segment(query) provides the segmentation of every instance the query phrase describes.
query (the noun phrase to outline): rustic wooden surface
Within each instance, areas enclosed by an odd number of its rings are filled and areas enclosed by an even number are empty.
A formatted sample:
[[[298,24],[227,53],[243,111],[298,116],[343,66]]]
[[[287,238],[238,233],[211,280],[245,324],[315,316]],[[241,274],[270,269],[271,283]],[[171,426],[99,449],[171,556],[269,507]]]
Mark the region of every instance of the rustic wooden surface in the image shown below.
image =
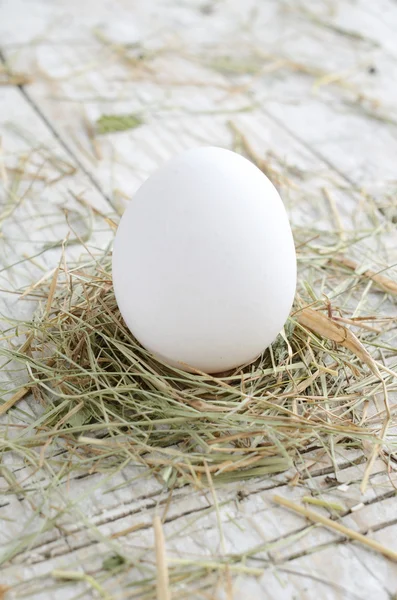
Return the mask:
[[[319,194],[318,219],[324,218],[329,209],[318,190],[336,184],[338,207],[343,220],[361,219],[357,189],[379,196],[395,193],[397,145],[397,45],[397,4],[392,0],[328,0],[321,3],[307,0],[221,0],[210,2],[203,0],[16,0],[0,3],[0,47],[3,61],[16,73],[25,74],[31,80],[19,86],[17,78],[0,87],[0,164],[20,166],[25,159],[29,172],[40,175],[34,184],[21,180],[18,196],[24,199],[16,204],[11,195],[1,204],[0,311],[2,319],[30,315],[33,302],[16,301],[15,290],[36,281],[59,261],[59,248],[44,250],[44,244],[61,241],[69,229],[88,240],[88,248],[105,247],[111,238],[102,221],[74,199],[77,194],[105,214],[120,213],[139,184],[163,161],[182,149],[201,144],[232,146],[231,122],[241,130],[258,153],[270,156],[274,164],[287,164],[303,173],[300,192],[284,198],[294,221],[309,222],[313,217],[304,198]],[[338,501],[346,508],[341,522],[397,550],[397,500],[383,461],[377,461],[365,496],[358,490],[366,459],[357,451],[339,453],[337,474],[321,451],[298,467],[306,484],[295,488],[287,485],[295,471],[217,489],[222,527],[220,531],[211,493],[185,488],[175,491],[163,525],[169,560],[196,558],[214,562],[222,553],[255,554],[248,564],[262,570],[260,577],[236,572],[232,592],[226,590],[220,575],[206,597],[244,599],[391,599],[397,596],[397,565],[322,528],[310,526],[305,519],[273,504],[273,491],[297,501],[312,490],[323,489],[323,497]],[[40,507],[41,491],[57,478],[55,461],[46,475],[31,473],[14,452],[2,460],[21,485],[30,487],[29,499],[7,492],[7,478],[1,479],[0,534],[3,560],[18,537],[31,535],[29,544],[2,565],[0,584],[10,586],[7,598],[63,599],[99,597],[85,582],[54,583],[53,569],[96,571],[109,553],[127,554],[136,563],[122,580],[114,579],[106,590],[111,598],[135,597],[127,586],[137,575],[142,555],[154,570],[153,516],[163,513],[169,495],[157,480],[139,479],[139,468],[129,466],[113,476],[86,473],[53,488],[50,504]],[[145,124],[133,130],[90,138],[89,123],[108,113],[140,114]],[[24,414],[41,410],[28,397],[2,421],[24,422]],[[50,528],[52,505],[68,507],[65,519]],[[326,478],[337,476],[337,485]],[[50,165],[49,155],[58,157]]]

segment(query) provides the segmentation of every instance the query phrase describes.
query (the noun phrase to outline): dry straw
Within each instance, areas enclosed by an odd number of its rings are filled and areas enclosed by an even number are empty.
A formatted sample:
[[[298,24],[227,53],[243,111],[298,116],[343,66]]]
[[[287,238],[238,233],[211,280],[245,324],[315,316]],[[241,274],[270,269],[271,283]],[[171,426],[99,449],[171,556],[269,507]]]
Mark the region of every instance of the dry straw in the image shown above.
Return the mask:
[[[294,231],[298,253],[299,277],[296,304],[282,334],[254,363],[217,376],[185,372],[162,364],[136,343],[121,318],[113,295],[109,251],[89,253],[77,263],[64,260],[20,293],[21,301],[32,299],[41,301],[32,321],[10,321],[2,333],[3,368],[10,371],[11,384],[2,388],[0,414],[3,424],[1,443],[3,452],[13,452],[38,478],[42,502],[32,502],[30,474],[21,480],[3,463],[0,470],[10,493],[25,498],[39,524],[7,543],[0,558],[1,565],[42,541],[42,534],[55,529],[66,512],[86,525],[91,540],[104,538],[98,528],[68,502],[60,507],[51,495],[59,483],[73,479],[73,475],[104,473],[110,478],[126,465],[137,463],[171,489],[163,518],[175,487],[187,484],[210,488],[214,504],[200,514],[215,510],[221,531],[217,484],[272,474],[296,465],[290,484],[296,486],[308,462],[301,458],[313,449],[310,458],[327,455],[335,464],[339,448],[360,448],[367,460],[361,488],[365,490],[375,461],[379,456],[392,471],[395,460],[394,411],[393,397],[396,391],[396,273],[386,238],[396,230],[395,190],[380,200],[328,172],[317,189],[318,174],[286,162],[275,153],[258,154],[245,127],[231,122],[235,148],[255,163],[282,191],[294,221],[293,204],[300,205]],[[328,73],[311,61],[309,65],[282,54],[241,47],[232,57],[212,48],[201,56],[166,47],[151,52],[111,41],[99,30],[93,31],[103,50],[93,61],[78,66],[72,75],[82,75],[109,56],[125,67],[129,79],[176,87],[187,85],[208,88],[208,78],[198,81],[171,78],[156,59],[169,54],[212,69],[220,76],[209,84],[231,96],[250,91],[254,82],[271,75],[300,77],[316,93],[326,86],[343,108],[394,128],[396,117],[351,79],[363,69]],[[231,574],[262,576],[265,563],[246,564],[247,560],[272,547],[272,541],[239,554],[192,558],[167,557],[161,522],[158,516],[154,521],[157,574],[145,567],[143,579],[136,578],[127,593],[140,598],[169,597],[169,589],[195,584],[209,594],[209,574],[223,574],[229,590]],[[35,155],[53,168],[50,175],[33,161],[33,151],[11,167],[0,161],[0,173],[7,199],[0,215],[0,226],[15,215],[37,181],[48,187],[75,173],[75,166],[55,156],[41,144]],[[103,598],[108,598],[108,579],[133,569],[125,545],[122,554],[111,554],[95,574],[57,568],[50,573],[57,582],[81,581]],[[83,125],[92,154],[75,138],[76,147],[93,162],[102,157],[100,135],[135,128],[155,113],[145,114],[103,114],[95,125],[83,114]],[[360,47],[377,45],[370,39],[320,19],[299,3],[286,3],[319,30],[324,28]],[[281,504],[348,537],[367,543],[352,531],[284,499]],[[29,76],[0,66],[0,86],[28,84]],[[113,549],[122,537],[147,528],[145,519],[110,535],[106,549]],[[339,512],[343,506],[306,495],[304,501]],[[102,218],[113,231],[117,226],[116,220],[91,207],[94,218]],[[82,243],[79,236],[42,248],[63,247]],[[30,394],[34,415],[25,413],[21,400]],[[13,125],[12,129],[29,147],[37,144]],[[248,94],[249,104],[230,113],[266,108],[256,105]],[[300,538],[303,532],[294,532],[280,540],[284,545]],[[44,504],[52,509],[43,525]],[[372,549],[388,554],[379,544],[369,543]],[[348,212],[342,209],[347,195],[351,201]],[[0,586],[0,598],[7,592],[6,586]],[[41,575],[31,583],[42,586]],[[91,233],[89,227],[83,241],[89,241]],[[82,196],[74,199],[87,207]],[[171,108],[159,107],[159,115]],[[45,489],[42,478],[51,482]],[[215,110],[205,114],[229,113]]]
[[[341,523],[335,521],[317,512],[299,505],[283,497],[275,495],[273,499],[275,503],[294,511],[312,521],[320,524],[328,528],[341,534],[347,538],[358,542],[374,551],[383,555],[395,562],[397,562],[397,552],[362,534],[347,527]]]
[[[396,384],[394,370],[375,360],[364,343],[319,300],[309,303],[298,294],[298,303],[282,334],[270,348],[252,364],[215,376],[198,372],[190,373],[164,365],[138,344],[126,327],[119,313],[112,288],[110,252],[68,267],[63,259],[57,269],[34,288],[35,294],[46,298],[32,322],[18,323],[16,334],[26,333],[26,341],[18,348],[12,345],[1,351],[8,360],[27,368],[30,380],[17,388],[0,410],[3,414],[29,392],[45,407],[33,438],[21,435],[18,444],[48,448],[56,441],[67,447],[77,461],[88,463],[91,472],[132,462],[142,464],[170,487],[190,483],[199,487],[207,484],[209,472],[215,483],[266,475],[286,470],[304,453],[315,447],[323,447],[332,458],[336,445],[365,448],[369,461],[363,483],[365,489],[374,459],[380,454],[393,452],[394,442],[386,437],[391,418],[387,392]],[[394,320],[384,321],[382,329],[372,326],[378,321],[369,316],[367,321],[346,320],[360,326],[369,323],[370,332],[360,328],[375,349],[380,345],[383,333],[395,325]],[[393,289],[392,281],[386,286],[386,275],[379,280],[366,270],[354,287],[365,286],[369,278],[390,293]],[[326,266],[331,274],[345,269],[346,261],[334,259]],[[369,403],[377,409],[367,414]],[[347,277],[352,278],[350,262]]]

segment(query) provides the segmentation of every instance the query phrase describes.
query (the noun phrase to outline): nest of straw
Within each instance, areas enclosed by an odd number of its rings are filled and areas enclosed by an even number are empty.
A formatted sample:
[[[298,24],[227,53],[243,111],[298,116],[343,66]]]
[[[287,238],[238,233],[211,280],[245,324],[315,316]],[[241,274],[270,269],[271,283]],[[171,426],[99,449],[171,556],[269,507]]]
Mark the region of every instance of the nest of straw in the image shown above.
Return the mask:
[[[339,317],[321,301],[306,300],[301,289],[293,312],[284,329],[272,346],[252,364],[215,376],[198,372],[190,373],[163,364],[138,344],[125,325],[118,310],[112,286],[110,253],[106,251],[100,256],[73,265],[57,267],[50,282],[35,287],[47,298],[30,323],[18,324],[18,331],[25,330],[26,339],[22,346],[1,351],[8,357],[28,367],[29,381],[12,398],[31,391],[44,410],[36,426],[35,444],[45,449],[56,440],[67,447],[76,461],[92,471],[108,470],[129,462],[141,463],[170,487],[192,483],[199,486],[209,478],[224,482],[281,472],[302,460],[302,455],[315,448],[333,458],[338,446],[363,448],[368,458],[364,487],[375,458],[380,454],[390,460],[395,444],[386,435],[392,417],[388,404],[388,392],[396,382],[393,370],[376,361],[349,327],[354,324],[374,348],[386,328],[384,321],[382,330],[367,322]],[[356,288],[370,280],[382,293],[392,296],[396,291],[394,282],[372,271],[354,278]],[[351,278],[355,265],[341,258],[328,263],[328,270]]]

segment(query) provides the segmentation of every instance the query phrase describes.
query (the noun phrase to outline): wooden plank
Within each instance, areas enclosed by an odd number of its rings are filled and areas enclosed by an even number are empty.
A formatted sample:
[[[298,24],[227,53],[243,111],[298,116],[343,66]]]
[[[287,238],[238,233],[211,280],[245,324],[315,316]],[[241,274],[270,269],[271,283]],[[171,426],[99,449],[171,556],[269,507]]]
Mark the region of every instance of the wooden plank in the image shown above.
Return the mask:
[[[38,302],[28,297],[17,301],[16,291],[22,287],[28,287],[59,263],[61,252],[61,243],[68,233],[71,241],[77,236],[85,240],[93,248],[106,246],[111,238],[111,232],[103,232],[103,220],[97,217],[75,200],[75,196],[81,195],[90,204],[107,213],[111,211],[107,202],[91,185],[84,175],[77,172],[73,162],[50,131],[17,89],[8,87],[0,87],[0,127],[2,174],[0,182],[1,204],[1,229],[0,250],[1,256],[0,279],[0,313],[10,318],[28,319]],[[81,245],[70,245],[69,257],[77,257],[81,252]],[[20,402],[17,408],[30,410],[25,402]],[[7,378],[6,373],[2,372],[2,379]]]
[[[258,546],[253,564],[264,569],[265,581],[269,580],[266,571],[271,567],[266,550],[267,544],[276,569],[282,578],[285,571],[297,569],[297,564],[304,573],[314,544],[307,543],[305,552],[301,547],[300,558],[292,558],[296,552],[296,536],[305,533],[304,541],[312,533],[317,543],[323,545],[335,541],[335,536],[319,535],[320,530],[305,530],[306,524],[298,517],[274,508],[272,502],[273,490],[252,494],[244,501],[236,501],[236,486],[230,486],[217,492],[227,553],[249,554],[254,546]],[[46,544],[18,558],[15,566],[4,570],[5,580],[14,584],[21,563],[36,574],[44,572],[48,566],[59,569],[72,568],[77,564],[88,566],[94,557],[103,559],[111,552],[126,552],[128,547],[130,558],[141,555],[145,547],[149,553],[152,546],[152,516],[163,505],[165,498],[160,506],[156,503],[137,505],[135,515],[120,518],[117,522],[102,520],[102,525],[97,520],[99,535],[92,530],[82,530],[78,533],[70,533],[66,538],[61,536],[56,543]],[[178,495],[170,506],[165,522],[165,532],[169,559],[192,557],[216,561],[220,540],[220,533],[216,524],[217,518],[209,498],[205,499],[201,493],[197,492],[192,496]],[[113,541],[109,538],[114,530],[135,523],[147,523],[144,527]],[[293,489],[283,486],[276,491],[297,499],[307,491],[303,489]],[[333,556],[345,556],[344,546],[331,545]],[[386,475],[380,475],[372,481],[374,489],[380,489]],[[384,582],[388,584],[397,576],[396,569],[389,564],[388,571],[391,577]],[[315,477],[315,487],[321,489],[325,482],[325,476]],[[395,514],[392,503],[388,509],[383,509],[383,518]],[[291,558],[280,556],[279,551],[293,549]],[[384,505],[382,500],[376,505],[380,514]],[[329,581],[328,586],[333,589],[329,574],[324,579]],[[375,583],[371,582],[369,591],[373,592]],[[299,585],[307,586],[303,577]],[[358,494],[358,484],[352,484]],[[355,546],[350,562],[354,561]],[[323,583],[312,590],[322,589]],[[82,505],[80,515],[86,512]],[[354,472],[350,471],[350,477],[355,477]],[[325,551],[320,547],[319,556]],[[344,493],[340,491],[339,502]],[[338,583],[344,585],[343,577]],[[381,519],[376,522],[381,527]],[[350,489],[347,498],[351,499]],[[395,548],[395,542],[389,545]],[[357,594],[356,588],[350,588]],[[315,573],[306,569],[308,573]]]
[[[75,505],[76,511],[60,519],[63,528],[51,532],[50,536],[39,537],[27,554],[19,555],[17,562],[36,563],[42,554],[61,555],[75,547],[83,547],[94,540],[79,515],[89,515],[91,525],[102,531],[104,535],[122,537],[141,536],[141,529],[148,530],[152,525],[152,516],[159,508],[167,503],[168,492],[160,488],[151,490],[150,480],[141,482],[147,487],[134,489],[127,486],[111,494],[106,494],[106,489],[116,487],[123,481],[120,476],[98,485],[101,476],[93,476],[80,480],[65,481],[64,490],[56,488],[53,502],[59,505],[62,497],[71,508]],[[227,523],[227,514],[246,524],[236,529],[233,520],[228,524],[235,533],[228,540],[228,552],[242,551],[241,542],[249,550],[252,544],[252,535],[247,537],[245,531],[253,517],[257,520],[259,530],[265,532],[265,538],[274,542],[302,529],[302,519],[275,507],[272,500],[275,487],[279,493],[296,500],[308,494],[308,487],[291,488],[283,482],[290,480],[292,474],[282,474],[270,480],[252,482],[245,485],[236,484],[217,489],[218,501],[225,505],[222,510]],[[371,479],[371,486],[364,500],[360,494],[359,485],[365,464],[346,467],[349,454],[341,462],[343,479],[351,482],[347,492],[334,488],[329,492],[325,474],[317,475],[313,472],[310,482],[311,494],[321,494],[321,498],[340,503],[344,508],[348,525],[360,530],[374,526],[392,514],[393,504],[383,463],[379,462],[376,470],[380,472]],[[167,512],[166,522],[174,523],[173,528],[180,528],[179,519],[201,513],[205,514],[212,503],[200,490],[193,492],[182,489],[173,493],[173,500]],[[312,539],[304,537],[304,545],[290,541],[286,545],[274,550],[274,557],[287,558],[310,548],[312,544],[328,538],[314,534]],[[206,521],[216,526],[214,511],[210,510],[208,515],[188,534],[196,540]],[[356,520],[360,513],[351,512],[361,499],[368,503],[361,511],[370,510],[374,516]],[[15,504],[2,509],[2,516],[11,518],[15,510]],[[39,500],[43,481],[32,498]],[[237,493],[240,489],[244,500],[236,503]],[[33,490],[32,481],[25,478],[25,485]],[[216,527],[212,535],[219,535]],[[239,530],[245,532],[235,538]],[[23,527],[23,523],[16,523],[17,527]],[[130,468],[131,476],[136,469]],[[134,526],[136,531],[127,532]],[[385,510],[383,514],[378,501]],[[65,546],[65,534],[68,541]],[[125,530],[125,536],[120,535]]]
[[[396,66],[389,54],[390,25],[396,17],[391,0],[383,0],[380,12],[370,11],[363,2],[353,10],[348,2],[339,0],[333,14],[324,7],[283,2],[249,3],[256,16],[246,16],[245,27],[236,27],[236,19],[241,17],[236,0],[228,0],[207,16],[195,5],[186,8],[183,15],[158,2],[155,19],[147,20],[147,8],[116,4],[110,19],[106,3],[87,4],[77,23],[70,10],[59,4],[54,12],[44,6],[40,27],[33,21],[30,39],[35,39],[34,48],[20,44],[20,32],[7,28],[5,48],[8,60],[18,68],[33,73],[27,93],[101,187],[111,198],[119,189],[128,196],[159,160],[199,141],[228,145],[225,123],[237,109],[249,106],[257,119],[265,112],[302,142],[312,154],[316,154],[354,183],[371,187],[381,180],[393,178],[396,143],[390,119],[394,118],[393,91],[390,85]],[[143,115],[148,124],[136,130],[97,139],[104,159],[97,161],[83,122],[86,117],[92,123],[110,109],[114,113],[136,112]],[[181,28],[181,19],[196,24],[196,35],[192,41],[189,27]],[[125,43],[136,43],[142,47],[126,55]],[[169,41],[168,28],[178,31],[176,41]],[[220,44],[214,37],[218,29],[223,31]],[[71,30],[75,32],[76,44],[69,44]],[[146,62],[138,57],[140,51],[150,55]],[[133,25],[126,27],[132,11],[134,15]],[[376,74],[367,70],[376,62]],[[213,121],[217,119],[220,127],[213,129]],[[158,34],[159,24],[163,27],[162,35]],[[251,76],[241,76],[245,69]],[[209,126],[205,126],[205,112]],[[63,26],[69,19],[70,27]]]
[[[320,190],[331,186],[342,227],[366,226],[359,209],[363,199],[352,188],[365,185],[369,191],[383,194],[392,184],[396,146],[394,126],[383,117],[393,118],[394,88],[390,83],[395,73],[393,25],[397,23],[397,10],[390,0],[382,0],[376,11],[365,2],[337,1],[333,15],[317,3],[302,4],[287,2],[245,3],[229,0],[205,9],[204,5],[156,2],[155,15],[147,3],[61,2],[34,2],[14,1],[1,11],[0,30],[4,53],[13,68],[29,74],[32,79],[23,96],[20,90],[0,87],[2,136],[8,162],[31,150],[37,140],[52,148],[77,171],[50,186],[38,187],[7,225],[6,265],[18,260],[23,252],[40,251],[43,241],[61,240],[68,227],[59,221],[60,207],[66,203],[71,211],[82,211],[69,196],[69,189],[83,194],[94,207],[108,213],[109,202],[121,211],[141,181],[170,155],[196,144],[215,144],[230,147],[234,134],[228,123],[231,119],[261,158],[266,158],[279,174],[291,173],[292,185],[281,183],[282,193],[295,223],[309,223],[314,219],[329,228],[329,202]],[[233,553],[250,552],[255,545],[276,544],[269,550],[258,551],[248,566],[263,569],[261,578],[238,573],[233,596],[261,598],[389,598],[397,589],[397,573],[390,563],[317,528],[307,530],[302,519],[272,505],[273,488],[298,502],[309,493],[346,506],[343,522],[361,532],[372,526],[374,539],[395,548],[394,500],[386,474],[374,475],[366,495],[361,497],[358,484],[365,465],[344,466],[337,478],[348,483],[348,492],[326,487],[325,474],[315,474],[297,489],[285,485],[293,473],[229,486],[217,492],[226,551]],[[153,574],[153,516],[167,504],[168,493],[156,479],[133,482],[139,471],[129,467],[108,482],[100,475],[71,479],[53,491],[48,506],[37,512],[43,488],[51,483],[52,473],[32,473],[12,455],[5,459],[19,486],[29,490],[28,500],[8,493],[0,514],[4,519],[3,542],[8,550],[32,518],[26,533],[35,534],[30,550],[21,549],[3,572],[4,581],[13,586],[12,597],[72,598],[79,592],[90,598],[93,591],[83,582],[68,582],[53,588],[53,569],[81,569],[96,574],[108,557],[117,553],[130,559],[133,567],[104,585],[116,597],[142,573],[133,566],[142,556],[149,573]],[[168,558],[183,559],[195,556],[218,563],[221,536],[209,495],[183,488],[175,491],[164,522]],[[146,124],[133,130],[90,138],[92,126],[101,115],[112,113],[141,113]],[[363,94],[372,95],[374,82],[381,107],[358,102],[355,92],[312,72],[318,69],[330,74],[341,74]],[[1,282],[8,286],[29,285],[42,271],[28,262]],[[145,52],[156,56],[147,60],[137,57],[143,48],[128,50],[135,60],[126,63],[122,43],[143,42]],[[42,268],[53,269],[59,257],[59,248],[39,256]],[[47,530],[52,507],[67,506],[69,511]],[[96,247],[106,242],[99,219],[89,243]],[[28,131],[28,142],[4,123],[9,121]],[[14,302],[4,295],[4,313],[16,316]],[[222,574],[215,567],[212,587],[224,588]],[[36,218],[47,204],[52,212],[41,221]],[[309,65],[311,73],[303,73],[298,64]],[[8,489],[9,484],[3,477],[0,488]],[[314,215],[312,198],[316,196],[318,204]],[[252,67],[249,77],[238,73]],[[364,500],[362,510],[350,512]],[[320,19],[335,27],[326,29]],[[376,74],[367,70],[374,63]],[[26,304],[26,316],[33,309]]]

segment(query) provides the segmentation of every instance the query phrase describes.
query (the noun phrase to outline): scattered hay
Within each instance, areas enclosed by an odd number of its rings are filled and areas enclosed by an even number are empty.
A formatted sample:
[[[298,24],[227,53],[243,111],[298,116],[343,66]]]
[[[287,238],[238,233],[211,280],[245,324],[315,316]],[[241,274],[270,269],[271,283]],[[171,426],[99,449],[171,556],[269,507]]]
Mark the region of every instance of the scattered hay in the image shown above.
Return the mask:
[[[395,188],[379,204],[364,191],[350,188],[348,193],[358,198],[359,216],[350,229],[341,217],[340,182],[333,186],[332,176],[321,189],[304,185],[311,176],[273,154],[261,155],[243,127],[231,123],[236,149],[256,163],[289,198],[289,193],[312,216],[310,224],[295,226],[299,266],[298,294],[292,315],[276,342],[251,365],[215,376],[180,371],[158,362],[135,341],[119,315],[112,288],[109,251],[90,253],[77,262],[63,260],[22,291],[21,298],[42,300],[32,321],[9,322],[2,331],[4,370],[10,370],[13,382],[1,390],[2,446],[3,454],[13,453],[27,469],[21,480],[4,464],[0,465],[4,493],[23,498],[33,511],[29,527],[6,545],[0,563],[4,564],[40,540],[43,533],[63,527],[63,516],[83,524],[92,540],[104,540],[96,521],[87,519],[69,497],[58,502],[58,484],[68,485],[74,475],[103,474],[102,483],[130,463],[143,465],[133,482],[149,472],[170,489],[162,517],[163,523],[175,488],[190,483],[197,488],[209,487],[214,503],[200,513],[200,518],[225,507],[215,496],[219,483],[271,475],[297,465],[288,485],[299,486],[311,467],[325,455],[336,465],[339,450],[358,448],[360,461],[368,460],[361,488],[365,488],[376,457],[383,459],[391,476],[396,458],[395,422],[396,362],[396,281],[391,256],[382,242],[396,223]],[[158,59],[164,54],[198,64],[217,75],[210,85],[234,94],[249,90],[256,79],[293,73],[306,79],[314,92],[327,86],[350,111],[394,127],[396,121],[375,98],[368,97],[353,79],[358,70],[329,72],[312,62],[242,46],[238,55],[208,50],[198,55],[166,47],[150,52],[139,46],[115,43],[98,30],[93,33],[103,48],[97,58],[66,75],[64,81],[98,66],[118,61],[128,68],[128,81],[146,80],[168,87],[187,86],[208,87],[207,77],[195,81],[172,75]],[[131,597],[156,598],[156,583],[163,594],[192,584],[208,597],[223,578],[229,593],[231,574],[261,576],[269,561],[262,555],[279,544],[288,545],[307,533],[307,529],[289,534],[274,544],[270,541],[235,554],[223,552],[209,556],[165,556],[169,538],[164,543],[160,520],[156,516],[157,569],[150,555],[136,561],[125,545],[114,546],[126,535],[149,528],[145,520],[112,532],[105,538],[107,553],[98,569],[85,574],[77,564],[50,572],[57,585],[76,580],[106,598],[113,579],[120,579],[138,565],[140,578],[124,584]],[[9,199],[0,214],[1,226],[13,214],[28,193],[20,190],[23,182],[51,185],[75,174],[75,167],[41,146],[30,156],[10,167],[0,162],[0,175]],[[96,161],[102,157],[97,135],[141,126],[138,115],[103,115],[95,125],[84,113],[82,124]],[[377,46],[362,35],[306,14],[314,25],[362,46]],[[350,513],[343,505],[316,497],[304,496],[302,501],[333,511],[336,518]],[[23,85],[29,78],[3,69],[0,73],[0,85]],[[49,244],[46,248],[63,247],[89,240],[90,229],[85,236]],[[90,205],[90,211],[114,230],[117,222]],[[328,220],[325,228],[317,223],[318,207],[325,201]],[[25,413],[21,400],[32,392],[35,415]],[[180,109],[183,114],[227,114],[238,109],[199,111]],[[290,508],[316,521],[317,514],[290,503]],[[41,575],[26,584],[42,592]],[[82,196],[74,197],[82,206],[89,206]],[[83,101],[110,100],[96,95]],[[352,531],[333,528],[349,538]],[[104,552],[94,547],[95,561]],[[278,564],[278,572],[293,572]],[[369,217],[364,227],[361,213]],[[384,547],[372,548],[386,555]],[[0,585],[0,598],[7,591]]]
[[[190,483],[201,487],[208,471],[216,482],[224,482],[270,474],[288,469],[304,453],[321,445],[331,456],[335,446],[373,448],[391,453],[396,443],[385,438],[391,415],[387,400],[389,386],[394,390],[396,376],[392,369],[376,362],[363,342],[344,324],[326,313],[328,309],[324,302],[310,302],[299,295],[295,310],[282,333],[271,347],[252,364],[215,376],[198,372],[188,373],[160,362],[136,342],[120,316],[112,288],[111,255],[107,252],[84,263],[60,267],[35,288],[35,293],[48,298],[31,323],[18,323],[17,332],[24,330],[28,340],[23,347],[0,350],[5,357],[27,367],[30,378],[2,408],[3,413],[31,389],[45,406],[34,440],[37,447],[60,439],[86,464],[89,456],[91,472],[131,461],[143,464],[170,487]],[[358,321],[353,321],[373,344],[382,337],[382,331]],[[367,402],[376,402],[383,396],[384,409],[366,423]],[[326,268],[332,271],[353,267],[347,260],[330,262]],[[392,282],[385,286],[386,276],[381,277],[382,290],[393,291]],[[360,277],[374,279],[373,272],[363,272]],[[32,440],[21,437],[18,443],[32,445]]]
[[[22,86],[31,83],[31,79],[28,75],[10,70],[6,65],[0,63],[0,86]]]

